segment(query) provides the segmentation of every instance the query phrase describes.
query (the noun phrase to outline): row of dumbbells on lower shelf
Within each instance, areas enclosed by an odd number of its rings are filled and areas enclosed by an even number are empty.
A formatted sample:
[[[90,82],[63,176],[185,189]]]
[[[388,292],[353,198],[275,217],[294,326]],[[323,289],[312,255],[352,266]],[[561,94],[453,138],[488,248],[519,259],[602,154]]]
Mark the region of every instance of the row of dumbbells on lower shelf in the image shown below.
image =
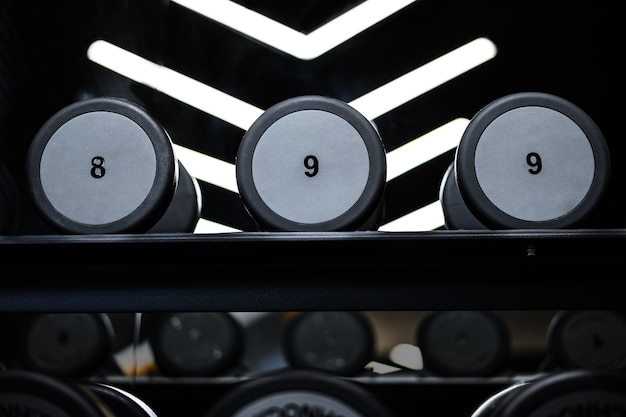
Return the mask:
[[[25,166],[26,195],[49,233],[76,234],[160,232],[193,232],[201,214],[203,199],[195,177],[191,175],[178,157],[184,151],[186,160],[198,160],[195,151],[180,147],[176,149],[168,133],[149,112],[134,103],[114,97],[95,97],[71,104],[54,114],[39,130],[30,145]],[[563,98],[540,92],[520,92],[497,99],[478,111],[466,127],[458,145],[454,161],[442,180],[440,197],[447,229],[552,229],[580,226],[601,201],[610,178],[611,162],[608,146],[600,129],[583,110]],[[235,160],[234,188],[260,231],[339,231],[378,230],[385,216],[385,183],[399,173],[388,172],[387,149],[375,126],[347,103],[328,96],[301,96],[275,104],[260,115],[242,137]],[[15,208],[15,190],[10,178],[1,178],[8,183],[0,188],[0,234],[16,233],[20,208]]]
[[[570,417],[618,417],[626,415],[626,374],[615,372],[582,369],[562,371],[527,378],[503,387],[492,388],[492,392],[473,398],[479,403],[469,402],[451,387],[443,384],[437,387],[440,391],[436,402],[428,400],[432,390],[422,390],[420,385],[404,385],[404,390],[397,389],[396,395],[406,397],[398,401],[380,398],[372,387],[356,381],[338,378],[314,371],[289,370],[239,382],[211,403],[213,387],[203,386],[201,392],[191,389],[188,398],[172,396],[167,400],[169,407],[163,413],[130,389],[104,382],[67,380],[27,371],[5,371],[0,374],[0,413],[4,416],[105,417],[151,417],[184,415],[203,417],[403,417],[436,414],[470,417]],[[466,410],[456,410],[444,401],[458,401],[472,405]],[[200,409],[192,402],[194,395],[202,398]]]
[[[396,312],[323,312],[247,313],[195,312],[127,314],[64,313],[44,314],[9,314],[1,318],[6,332],[14,343],[4,343],[0,350],[3,367],[0,379],[0,415],[103,416],[102,409],[112,408],[114,417],[172,416],[184,406],[187,415],[230,417],[258,416],[399,417],[420,414],[417,410],[439,404],[440,413],[467,417],[542,416],[623,416],[626,408],[626,320],[623,311],[582,311],[508,312],[470,311]],[[441,402],[447,395],[457,399]]]

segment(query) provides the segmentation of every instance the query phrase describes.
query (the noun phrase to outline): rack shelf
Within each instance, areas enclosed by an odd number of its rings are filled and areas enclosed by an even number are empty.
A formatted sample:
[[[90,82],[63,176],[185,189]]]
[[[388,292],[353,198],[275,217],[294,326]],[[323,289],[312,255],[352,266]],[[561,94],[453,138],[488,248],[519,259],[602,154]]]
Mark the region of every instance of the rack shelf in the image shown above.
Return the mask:
[[[613,276],[626,265],[626,230],[586,230],[535,230],[483,231],[277,233],[269,232],[241,232],[224,234],[52,236],[5,236],[0,238],[1,263],[0,311],[160,311],[201,310],[252,311],[329,310],[540,309],[566,309],[623,308],[623,284]]]

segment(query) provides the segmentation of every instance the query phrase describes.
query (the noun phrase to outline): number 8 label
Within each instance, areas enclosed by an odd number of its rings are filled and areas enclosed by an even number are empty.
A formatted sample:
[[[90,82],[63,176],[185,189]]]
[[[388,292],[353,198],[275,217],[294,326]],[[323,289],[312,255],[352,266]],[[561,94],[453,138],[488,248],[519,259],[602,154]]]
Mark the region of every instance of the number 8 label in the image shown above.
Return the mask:
[[[145,232],[159,220],[171,202],[177,181],[176,161],[169,137],[163,128],[144,109],[129,101],[111,97],[97,97],[73,103],[57,112],[38,131],[31,144],[27,158],[27,176],[32,199],[43,218],[58,231],[65,233],[114,233]]]

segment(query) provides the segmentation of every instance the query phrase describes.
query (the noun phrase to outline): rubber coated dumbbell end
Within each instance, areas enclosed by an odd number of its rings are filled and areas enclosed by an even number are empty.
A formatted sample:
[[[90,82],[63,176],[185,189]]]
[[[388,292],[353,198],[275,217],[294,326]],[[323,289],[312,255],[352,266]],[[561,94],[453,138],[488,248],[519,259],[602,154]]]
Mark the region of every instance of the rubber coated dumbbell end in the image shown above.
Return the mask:
[[[96,97],[70,104],[53,115],[39,130],[31,142],[26,159],[26,177],[33,202],[44,220],[61,233],[91,234],[100,233],[126,233],[145,232],[158,221],[167,209],[174,195],[178,180],[178,167],[170,137],[163,127],[142,107],[125,99],[110,97]]]
[[[543,374],[525,381],[519,382],[497,393],[477,408],[471,417],[532,417],[555,416],[621,416],[626,415],[626,375],[616,372],[592,370],[571,370],[547,374]]]
[[[359,230],[381,211],[381,202],[386,183],[386,156],[382,140],[371,122],[347,103],[334,98],[322,96],[302,96],[284,100],[267,109],[244,134],[236,158],[236,177],[240,195],[246,208],[261,230],[280,231],[336,231]]]
[[[565,228],[580,224],[598,205],[607,187],[611,165],[608,147],[602,133],[591,117],[576,105],[558,96],[539,92],[522,92],[505,96],[491,102],[476,113],[462,135],[455,157],[456,182],[463,200],[480,222],[491,229]]]
[[[320,371],[288,369],[257,377],[239,384],[214,404],[210,408],[203,417],[236,417],[253,416],[260,417],[283,416],[328,416],[357,417],[391,417],[389,410],[364,387],[346,379],[334,377]]]

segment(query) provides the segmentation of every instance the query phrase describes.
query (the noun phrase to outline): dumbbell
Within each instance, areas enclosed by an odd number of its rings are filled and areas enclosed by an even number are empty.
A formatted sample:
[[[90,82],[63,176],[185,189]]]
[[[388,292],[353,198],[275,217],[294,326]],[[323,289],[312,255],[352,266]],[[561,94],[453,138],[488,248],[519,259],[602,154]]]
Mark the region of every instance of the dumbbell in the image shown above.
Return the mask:
[[[156,417],[156,413],[144,401],[130,393],[117,387],[105,383],[89,382],[82,383],[78,381],[25,370],[8,370],[0,372],[0,407],[3,415],[20,416],[88,417]]]
[[[147,322],[147,335],[157,368],[162,374],[170,376],[214,376],[223,374],[234,369],[239,362],[243,354],[245,346],[245,339],[243,327],[228,312],[175,312],[154,314]]]
[[[290,416],[331,416],[354,417],[391,417],[389,410],[365,388],[347,379],[335,377],[319,371],[290,369],[258,376],[238,383],[207,410],[203,417],[236,417],[253,416],[257,417]]]
[[[25,321],[20,340],[20,348],[21,359],[26,369],[54,376],[73,377],[83,377],[94,375],[99,371],[103,370],[111,356],[115,335],[110,321],[107,315],[102,313],[42,313],[30,316]]]
[[[579,416],[626,416],[626,375],[616,372],[592,370],[569,370],[543,374],[515,383],[510,386],[499,391],[485,401],[472,413],[470,417],[508,417]]]
[[[350,105],[338,99],[323,96],[307,95],[287,99],[272,106],[262,113],[244,133],[236,157],[236,180],[242,202],[260,230],[273,231],[331,231],[376,230],[381,222],[384,210],[384,191],[386,183],[386,157],[382,140],[372,123]]]
[[[623,312],[604,310],[564,310],[556,313],[549,324],[547,332],[547,344],[549,354],[554,366],[558,369],[582,368],[603,370],[626,370],[626,317]]]
[[[198,180],[190,174],[182,163],[178,160],[179,176],[177,186],[173,197],[166,211],[158,220],[146,233],[190,233],[194,231],[201,216],[202,208],[202,192]]]
[[[454,163],[451,163],[445,172],[440,184],[439,191],[439,200],[441,205],[444,218],[444,225],[447,230],[478,230],[486,228],[476,217],[467,206],[463,200],[458,188],[454,168]]]
[[[451,311],[435,311],[425,314],[418,325],[416,333],[417,346],[421,349],[424,365],[424,370],[434,374],[448,376],[475,376],[480,377],[493,375],[504,368],[510,356],[511,346],[511,338],[509,330],[503,319],[494,312],[486,311]]]
[[[96,395],[105,405],[109,407],[114,414],[114,417],[157,417],[156,411],[142,399],[128,391],[107,383],[91,381],[88,381],[81,384]]]
[[[281,337],[282,349],[289,364],[293,367],[300,369],[310,369],[322,371],[341,376],[353,376],[364,370],[367,363],[371,361],[374,355],[374,335],[371,325],[365,316],[355,311],[307,311],[293,313],[296,315],[287,319],[283,324]]]
[[[72,103],[56,113],[38,130],[29,147],[26,159],[26,179],[30,195],[37,212],[56,232],[69,234],[128,233],[154,232],[176,230],[183,232],[193,231],[200,215],[198,189],[175,156],[171,140],[165,129],[145,109],[130,101],[114,97],[96,97]],[[185,212],[180,211],[180,207],[185,207]],[[172,217],[166,212],[171,209]]]
[[[451,178],[449,188],[453,191],[445,190],[448,201],[443,202],[444,216],[449,224],[470,228],[507,229],[553,229],[577,226],[590,215],[599,203],[607,187],[611,169],[609,150],[602,132],[589,115],[573,103],[558,96],[540,92],[519,92],[496,99],[478,111],[470,121],[463,134],[456,150],[453,167],[447,178],[454,177],[455,187]]]

